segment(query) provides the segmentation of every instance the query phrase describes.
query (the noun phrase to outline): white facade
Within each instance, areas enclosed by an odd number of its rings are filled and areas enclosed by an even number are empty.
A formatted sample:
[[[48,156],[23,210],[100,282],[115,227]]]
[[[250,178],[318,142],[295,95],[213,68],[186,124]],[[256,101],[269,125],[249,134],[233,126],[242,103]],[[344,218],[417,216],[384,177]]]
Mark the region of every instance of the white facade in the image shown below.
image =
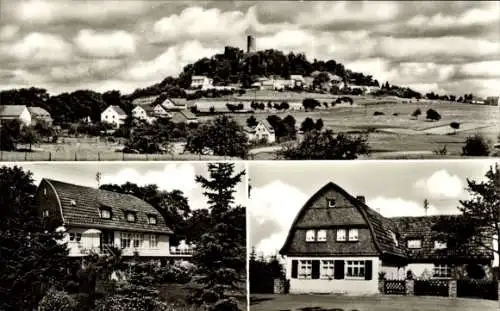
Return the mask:
[[[122,256],[133,256],[136,250],[140,256],[162,257],[170,255],[169,236],[164,234],[160,234],[144,233],[112,230],[114,239],[113,245],[107,244],[122,249]],[[67,243],[70,257],[77,257],[86,256],[91,251],[101,253],[101,234],[100,230],[79,228],[70,228],[64,235],[63,242]],[[133,243],[135,238],[138,242],[137,244]],[[131,242],[127,242],[128,238]],[[156,245],[151,244],[156,242]]]
[[[213,79],[209,78],[205,76],[192,76],[191,81],[191,83],[190,87],[193,88],[200,88],[211,86],[213,85]]]
[[[24,107],[21,114],[20,113],[19,119],[22,124],[28,126],[32,124],[32,117],[27,107]]]
[[[286,257],[286,277],[290,282],[290,293],[331,293],[346,294],[363,295],[378,294],[378,274],[380,270],[380,261],[378,257]],[[293,279],[291,273],[292,269],[292,260],[299,260],[299,276],[300,274],[300,260],[320,260],[320,262],[327,261],[344,260],[344,262],[351,261],[372,261],[372,275],[371,280],[367,280],[363,277],[347,277],[347,271],[348,265],[344,263],[344,279],[335,279],[332,277],[327,277],[320,275],[320,279],[313,279],[301,277]],[[323,269],[320,266],[320,271]]]
[[[277,140],[276,139],[274,131],[269,131],[262,121],[257,124],[254,130],[255,130],[254,136],[256,140],[260,141],[265,139],[268,143],[273,143]]]
[[[101,122],[106,123],[112,124],[117,128],[118,128],[125,123],[125,119],[127,118],[127,115],[123,115],[118,113],[112,106],[110,106],[104,110],[101,114]]]
[[[132,117],[136,119],[143,120],[144,120],[149,123],[151,123],[155,121],[155,119],[153,116],[149,116],[145,109],[141,106],[136,106],[132,111]]]

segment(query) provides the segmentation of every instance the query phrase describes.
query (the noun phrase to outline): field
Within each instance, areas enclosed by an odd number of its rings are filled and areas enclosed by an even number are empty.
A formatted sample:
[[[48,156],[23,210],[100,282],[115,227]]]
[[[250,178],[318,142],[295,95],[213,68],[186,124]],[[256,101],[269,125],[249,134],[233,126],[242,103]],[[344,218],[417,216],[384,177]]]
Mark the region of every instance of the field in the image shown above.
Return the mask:
[[[443,311],[447,310],[460,311],[491,310],[498,310],[499,302],[497,301],[474,299],[440,297],[380,296],[353,297],[345,296],[323,295],[256,295],[251,298],[250,311],[354,311],[417,311]]]
[[[369,102],[365,102],[354,107],[335,107],[327,109],[320,109],[312,112],[298,111],[291,111],[283,113],[273,112],[259,112],[253,113],[258,120],[264,119],[268,116],[274,114],[283,118],[290,114],[294,116],[298,126],[307,117],[315,119],[322,118],[325,127],[337,132],[360,133],[369,130],[368,142],[372,150],[371,158],[433,158],[435,150],[440,149],[446,146],[448,152],[446,157],[459,157],[463,146],[467,137],[475,133],[481,133],[493,143],[497,141],[497,137],[500,133],[500,107],[440,102],[442,103],[421,102],[405,103],[401,102],[389,103],[385,101],[381,103]],[[430,108],[436,110],[443,116],[440,121],[433,122],[425,120],[425,112]],[[249,114],[232,114],[239,123],[244,124]],[[416,108],[420,108],[423,114],[417,119],[411,119],[411,114]],[[271,153],[259,155],[255,159],[273,159],[275,154]],[[454,121],[459,122],[461,127],[457,130],[453,130],[449,124]],[[375,112],[384,113],[375,117]]]

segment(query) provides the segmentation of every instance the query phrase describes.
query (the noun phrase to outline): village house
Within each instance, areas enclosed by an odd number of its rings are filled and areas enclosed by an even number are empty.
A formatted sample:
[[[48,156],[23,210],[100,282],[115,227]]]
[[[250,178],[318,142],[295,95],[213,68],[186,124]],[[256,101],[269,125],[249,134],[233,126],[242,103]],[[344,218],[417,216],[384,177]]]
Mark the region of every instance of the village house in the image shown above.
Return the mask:
[[[468,245],[457,248],[440,241],[430,230],[432,224],[442,216],[415,218],[387,218],[367,206],[363,196],[354,197],[337,185],[330,182],[313,195],[300,210],[292,225],[280,254],[286,257],[286,277],[290,282],[290,293],[337,293],[374,294],[378,292],[378,276],[383,273],[389,278],[404,278],[408,271],[412,271],[416,278],[450,278],[456,269],[463,271],[468,264],[481,265],[486,272],[491,269],[493,253],[477,246]]]
[[[187,109],[187,100],[183,98],[167,98],[160,104],[159,105],[166,111],[175,111]]]
[[[173,112],[170,121],[174,123],[182,123],[189,124],[198,123],[198,120],[195,114],[188,110],[180,110],[182,111]]]
[[[42,122],[48,125],[48,126],[52,126],[53,120],[49,112],[46,110],[40,107],[28,107],[28,111],[30,112],[31,116],[31,124],[34,125],[40,122]]]
[[[190,88],[205,88],[213,85],[213,79],[206,76],[196,76],[196,75],[191,77],[191,83]]]
[[[184,256],[189,253],[184,248],[180,253],[170,247],[169,239],[173,232],[166,224],[165,220],[154,207],[142,200],[130,194],[124,194],[47,179],[42,179],[34,198],[34,203],[48,229],[63,232],[63,242],[67,242],[70,257],[81,257],[92,253],[103,254],[108,252],[112,247],[122,249],[122,256],[129,257],[137,253],[141,258],[158,259],[169,257]]]
[[[471,101],[472,104],[483,105],[485,104],[485,99],[478,97],[474,96]]]
[[[125,123],[125,121],[127,117],[127,115],[119,106],[115,105],[109,105],[101,114],[101,122],[111,124],[116,128],[118,128]]]
[[[31,125],[32,121],[32,117],[28,109],[25,105],[5,105],[0,107],[0,121],[19,120],[22,126],[27,126]]]
[[[276,140],[275,131],[271,124],[266,120],[265,119],[260,121],[259,121],[257,125],[254,127],[246,127],[245,130],[246,134],[247,132],[248,140],[250,141],[254,141],[259,142],[264,141],[267,143],[274,143]]]
[[[132,113],[132,117],[135,119],[139,120],[143,120],[150,124],[157,120],[156,116],[157,112],[157,111],[161,109],[162,108],[160,108],[155,111],[155,107],[149,104],[145,104],[143,105],[139,105],[133,108]]]
[[[305,81],[303,76],[301,75],[290,75],[290,80],[293,81],[293,87],[297,86],[298,87],[302,87],[304,85]]]

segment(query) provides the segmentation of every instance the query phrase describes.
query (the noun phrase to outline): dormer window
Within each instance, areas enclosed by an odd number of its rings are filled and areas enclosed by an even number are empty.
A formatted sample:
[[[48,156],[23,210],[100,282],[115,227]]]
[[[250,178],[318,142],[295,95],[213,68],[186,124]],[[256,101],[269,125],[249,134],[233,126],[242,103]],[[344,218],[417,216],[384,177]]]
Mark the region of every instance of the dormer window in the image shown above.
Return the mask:
[[[327,200],[328,206],[329,207],[331,208],[336,206],[336,202],[335,199],[329,199]]]
[[[349,229],[348,234],[348,240],[351,241],[358,241],[358,229]]]
[[[346,230],[344,229],[337,229],[336,236],[336,240],[339,241],[346,241]]]
[[[446,249],[447,247],[447,243],[445,242],[443,242],[436,240],[434,242],[434,249]]]
[[[419,239],[412,239],[407,241],[407,247],[411,249],[417,249],[421,248],[421,240]]]
[[[157,217],[154,215],[149,215],[148,218],[148,223],[152,225],[156,225],[157,223]]]
[[[315,231],[313,230],[308,230],[306,233],[306,242],[314,242],[315,240]]]
[[[44,211],[43,209],[42,216],[44,217],[48,217],[49,215],[49,210],[45,209]]]
[[[100,210],[100,214],[101,218],[106,219],[111,219],[111,210],[109,209],[104,208]]]
[[[320,242],[325,242],[327,239],[327,231],[323,229],[322,230],[318,230],[317,235],[317,241]]]
[[[136,221],[136,217],[135,213],[129,212],[126,214],[126,218],[128,222],[134,222]]]

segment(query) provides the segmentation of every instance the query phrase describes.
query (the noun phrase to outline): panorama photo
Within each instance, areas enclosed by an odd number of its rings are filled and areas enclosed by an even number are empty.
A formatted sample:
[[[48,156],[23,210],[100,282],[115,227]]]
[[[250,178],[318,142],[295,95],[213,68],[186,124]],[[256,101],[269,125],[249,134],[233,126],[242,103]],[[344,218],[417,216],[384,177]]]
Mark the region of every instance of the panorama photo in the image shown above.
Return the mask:
[[[500,36],[500,9],[498,1],[159,1],[93,1],[35,0],[0,0],[0,116],[1,126],[0,161],[115,160],[274,159],[409,159],[483,157],[499,154]]]

